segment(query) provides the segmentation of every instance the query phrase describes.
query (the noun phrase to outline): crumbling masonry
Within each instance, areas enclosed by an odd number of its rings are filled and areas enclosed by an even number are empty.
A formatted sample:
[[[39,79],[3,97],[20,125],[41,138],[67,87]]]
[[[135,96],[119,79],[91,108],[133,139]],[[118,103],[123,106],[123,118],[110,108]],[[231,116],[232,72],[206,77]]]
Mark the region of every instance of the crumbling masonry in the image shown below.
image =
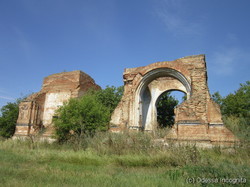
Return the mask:
[[[76,98],[81,96],[89,89],[101,89],[89,75],[80,71],[74,71],[70,72],[65,72],[51,75],[45,78],[44,79],[41,91],[37,93],[31,95],[19,104],[19,114],[16,126],[16,129],[14,137],[26,136],[32,134],[36,134],[40,129],[44,129],[43,137],[50,137],[53,133],[53,127],[52,120],[55,114],[56,109],[71,98]]]
[[[147,66],[126,69],[123,75],[124,79],[124,94],[119,104],[112,115],[111,124],[111,131],[116,132],[122,131],[127,129],[131,130],[154,131],[157,127],[157,119],[156,102],[162,93],[173,90],[178,90],[186,93],[187,99],[175,108],[175,123],[170,134],[166,138],[178,140],[188,140],[216,142],[233,142],[237,140],[232,133],[224,126],[219,106],[212,100],[209,91],[207,84],[207,75],[206,64],[204,55],[197,55],[182,58],[174,61],[167,61],[154,63]]]

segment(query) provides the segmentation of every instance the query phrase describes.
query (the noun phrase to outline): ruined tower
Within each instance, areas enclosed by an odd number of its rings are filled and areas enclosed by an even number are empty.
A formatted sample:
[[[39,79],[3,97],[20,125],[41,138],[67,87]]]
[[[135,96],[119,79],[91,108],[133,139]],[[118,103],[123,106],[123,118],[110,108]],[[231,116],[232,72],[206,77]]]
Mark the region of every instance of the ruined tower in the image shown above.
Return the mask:
[[[54,74],[44,78],[44,79],[41,91],[38,92],[31,95],[21,102],[19,106],[19,114],[16,126],[15,137],[22,136],[26,136],[30,134],[35,134],[39,129],[44,128],[45,132],[43,135],[44,137],[52,135],[53,131],[53,127],[52,120],[54,116],[56,109],[61,106],[67,101],[71,98],[76,98],[81,96],[89,89],[101,89],[90,76],[85,73],[81,71],[74,71],[70,72],[66,72]]]

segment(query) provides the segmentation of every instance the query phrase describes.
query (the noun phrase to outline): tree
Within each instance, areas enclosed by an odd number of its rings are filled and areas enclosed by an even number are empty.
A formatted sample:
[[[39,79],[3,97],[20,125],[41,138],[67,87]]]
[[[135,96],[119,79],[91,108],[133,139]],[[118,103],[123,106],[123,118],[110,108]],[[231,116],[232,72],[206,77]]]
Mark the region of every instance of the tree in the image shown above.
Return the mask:
[[[21,100],[20,99],[15,102],[11,103],[12,102],[7,103],[7,105],[3,106],[1,109],[2,116],[0,118],[0,136],[4,137],[5,138],[9,138],[13,136],[15,132],[16,123],[18,116],[19,111],[19,107],[18,106]]]
[[[212,95],[212,99],[218,104],[221,106],[222,106],[223,98],[218,91],[216,92]]]
[[[123,94],[123,86],[118,87],[110,86],[112,87],[107,86],[106,88],[97,92],[97,97],[100,102],[108,108],[109,108],[111,114],[113,112],[120,101]]]
[[[250,81],[246,81],[246,83],[244,84],[240,84],[240,87],[234,94],[230,94],[223,99],[222,107],[223,111],[223,114],[228,115],[232,115],[246,117],[250,117]]]
[[[222,114],[228,116],[232,115],[240,117],[238,116],[241,116],[247,118],[249,118],[250,116],[250,81],[246,81],[246,83],[244,84],[240,84],[240,88],[236,91],[233,93],[231,93],[225,97],[223,97],[218,93],[220,92],[215,92],[212,96],[213,100],[220,105]]]
[[[62,142],[70,139],[72,135],[82,136],[83,135],[88,135],[93,136],[96,130],[107,130],[110,117],[110,109],[100,102],[98,98],[98,92],[92,92],[88,93],[82,97],[77,99],[70,99],[68,103],[61,107],[57,111],[57,115],[58,117],[54,119],[54,124],[56,132],[56,136],[58,140]]]
[[[157,121],[159,125],[160,128],[167,127],[171,127],[174,123],[174,109],[178,104],[178,100],[174,98],[174,97],[170,95],[172,93],[170,92],[164,92],[159,98],[156,106],[157,108]]]

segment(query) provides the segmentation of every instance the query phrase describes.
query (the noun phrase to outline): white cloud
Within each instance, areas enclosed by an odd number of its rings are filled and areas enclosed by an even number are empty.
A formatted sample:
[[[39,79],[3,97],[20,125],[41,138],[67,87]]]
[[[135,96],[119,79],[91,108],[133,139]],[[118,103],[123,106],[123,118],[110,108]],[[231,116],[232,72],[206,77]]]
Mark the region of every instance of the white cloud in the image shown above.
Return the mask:
[[[0,99],[8,100],[12,100],[12,101],[16,99],[11,97],[5,96],[1,96],[0,94]]]
[[[211,63],[212,65],[211,70],[216,74],[222,76],[228,76],[233,74],[237,72],[237,70],[241,67],[245,67],[246,63],[248,63],[248,59],[250,58],[250,55],[247,49],[240,47],[239,43],[239,39],[237,35],[233,33],[225,33],[225,43],[215,48],[214,49],[215,52],[211,55]],[[239,65],[240,62],[240,67]]]
[[[184,0],[164,0],[159,3],[159,5],[156,10],[156,15],[159,17],[166,27],[167,30],[171,32],[175,35],[200,35],[202,32],[202,27],[203,29],[202,23],[196,20],[192,19],[188,19],[188,17],[186,14],[187,10]]]
[[[238,63],[244,63],[245,59],[249,59],[250,55],[243,50],[238,47],[234,46],[235,47],[228,46],[230,47],[224,47],[219,50],[212,55],[212,57],[211,61],[213,65],[212,69],[217,75],[221,75],[223,76],[228,75],[232,75],[235,71],[237,68]]]
[[[0,88],[0,92],[1,96],[0,94],[0,99],[9,100],[15,100],[15,98],[9,96],[5,96],[10,94],[3,88]]]

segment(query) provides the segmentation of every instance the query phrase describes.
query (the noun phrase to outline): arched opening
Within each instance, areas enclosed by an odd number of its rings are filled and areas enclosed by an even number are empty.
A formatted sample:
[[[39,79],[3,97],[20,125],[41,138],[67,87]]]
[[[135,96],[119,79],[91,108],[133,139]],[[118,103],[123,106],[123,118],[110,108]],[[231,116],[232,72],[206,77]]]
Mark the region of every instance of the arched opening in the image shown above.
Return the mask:
[[[186,101],[186,93],[176,90],[169,90],[171,91],[166,91],[161,94],[156,101],[155,105],[157,113],[157,123],[158,123],[157,127],[160,128],[172,127],[174,124],[175,120],[175,116],[174,109],[175,109],[177,105],[181,104],[185,99]]]
[[[188,99],[191,94],[191,89],[189,81],[179,72],[173,69],[165,68],[160,68],[151,71],[146,74],[141,81],[137,88],[135,100],[134,110],[130,110],[131,116],[134,116],[133,121],[134,119],[135,124],[138,128],[146,131],[150,131],[158,127],[157,117],[157,113],[156,104],[159,97],[161,95],[165,92],[172,90],[179,90],[186,93]]]

